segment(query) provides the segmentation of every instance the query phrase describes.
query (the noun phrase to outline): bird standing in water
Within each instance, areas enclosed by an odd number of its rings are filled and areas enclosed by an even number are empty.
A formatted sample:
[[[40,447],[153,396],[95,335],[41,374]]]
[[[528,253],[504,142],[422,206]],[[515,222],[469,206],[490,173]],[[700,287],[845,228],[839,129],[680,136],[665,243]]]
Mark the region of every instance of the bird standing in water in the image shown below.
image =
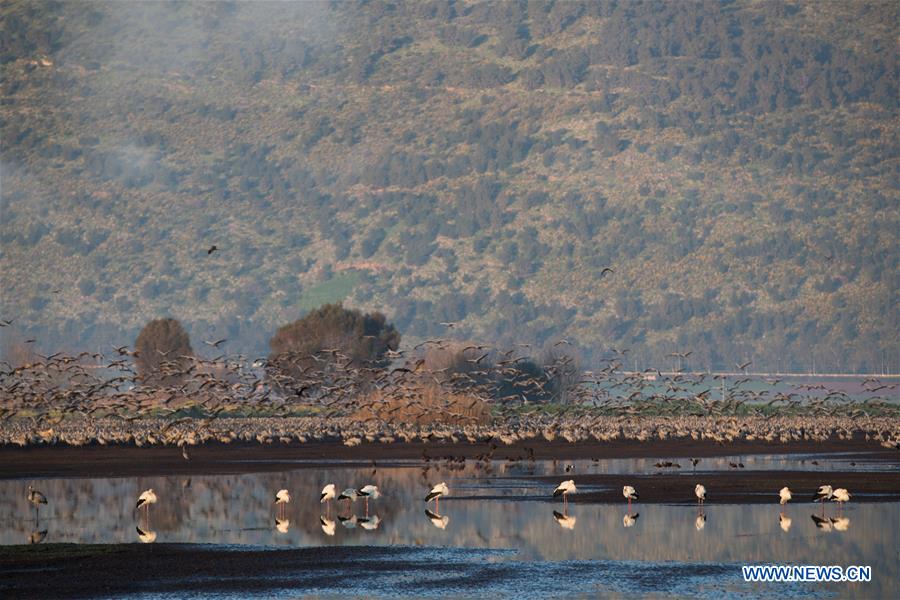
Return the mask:
[[[784,505],[792,499],[792,494],[789,488],[786,486],[779,491],[780,501],[780,505]]]
[[[706,488],[701,484],[697,484],[695,487],[695,494],[698,499],[698,504],[702,505],[705,501],[706,497]]]
[[[290,502],[291,498],[289,493],[287,489],[281,489],[276,493],[275,498],[275,503],[279,508],[279,517],[283,520],[285,517],[285,512],[286,504]]]
[[[435,501],[435,514],[439,514],[439,498],[445,495],[449,495],[449,489],[445,482],[441,482],[433,487],[425,499],[426,503],[434,499]]]
[[[35,507],[35,517],[37,522],[39,514],[39,506],[42,504],[47,504],[48,502],[46,497],[43,493],[39,491],[34,489],[32,485],[29,485],[28,490],[27,498],[30,503]]]
[[[562,495],[564,500],[564,511],[567,510],[567,497],[569,493],[573,493],[578,492],[573,480],[567,480],[560,483],[558,487],[554,490],[553,495],[555,497]]]

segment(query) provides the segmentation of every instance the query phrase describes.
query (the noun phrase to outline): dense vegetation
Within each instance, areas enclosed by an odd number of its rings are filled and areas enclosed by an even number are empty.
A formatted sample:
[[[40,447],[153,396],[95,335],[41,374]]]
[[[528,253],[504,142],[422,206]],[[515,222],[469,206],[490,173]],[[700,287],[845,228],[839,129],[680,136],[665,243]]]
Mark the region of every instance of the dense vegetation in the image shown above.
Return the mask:
[[[382,313],[363,313],[357,309],[347,309],[338,303],[325,305],[313,310],[302,318],[279,328],[269,342],[271,350],[268,360],[268,372],[275,378],[285,376],[294,381],[302,381],[306,372],[333,368],[343,373],[353,368],[362,374],[375,368],[384,367],[391,361],[385,356],[390,351],[398,349],[402,335],[386,319]]]
[[[41,347],[87,347],[127,342],[144,322],[160,314],[177,315],[195,337],[229,337],[230,348],[261,355],[276,327],[327,301],[384,312],[409,342],[448,332],[439,322],[456,321],[455,336],[503,345],[527,342],[540,349],[563,337],[582,348],[588,368],[610,347],[630,348],[634,366],[673,366],[672,352],[692,352],[683,367],[726,368],[751,359],[757,369],[880,369],[898,365],[897,43],[897,2],[384,2],[355,3],[5,3],[0,38],[3,195],[0,207],[0,318],[16,320],[3,337],[36,337]]]
[[[170,318],[153,319],[143,327],[135,341],[135,365],[137,372],[144,384],[174,386],[180,384],[184,378],[183,374],[191,364],[191,358],[194,354],[188,334],[178,320]]]

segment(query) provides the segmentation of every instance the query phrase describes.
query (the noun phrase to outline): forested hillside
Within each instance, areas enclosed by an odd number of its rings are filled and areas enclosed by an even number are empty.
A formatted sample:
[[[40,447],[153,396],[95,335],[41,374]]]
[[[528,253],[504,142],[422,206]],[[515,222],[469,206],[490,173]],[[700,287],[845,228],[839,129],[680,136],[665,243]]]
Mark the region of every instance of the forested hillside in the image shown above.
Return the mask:
[[[531,343],[536,348],[563,337],[583,350],[588,367],[611,347],[628,348],[636,366],[672,366],[671,352],[692,352],[683,367],[721,368],[752,359],[758,369],[880,369],[898,366],[898,2],[389,2],[354,3],[6,2],[0,8],[2,187],[0,221],[0,318],[15,321],[0,331],[5,342],[37,337],[34,348],[74,350],[132,342],[142,326],[155,317],[176,316],[196,340],[229,337],[228,351],[262,355],[276,328],[331,300],[388,315],[407,343],[448,332],[439,322],[453,321],[455,336],[495,344]]]

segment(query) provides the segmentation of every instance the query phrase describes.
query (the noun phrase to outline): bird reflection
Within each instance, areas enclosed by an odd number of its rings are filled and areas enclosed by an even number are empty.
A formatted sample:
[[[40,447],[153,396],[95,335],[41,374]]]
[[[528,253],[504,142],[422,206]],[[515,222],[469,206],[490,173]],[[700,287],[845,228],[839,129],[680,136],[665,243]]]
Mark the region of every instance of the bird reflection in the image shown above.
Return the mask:
[[[634,526],[639,516],[639,513],[629,514],[631,513],[626,513],[623,517],[623,525],[626,529]]]
[[[553,515],[556,521],[562,528],[570,530],[574,530],[577,520],[575,516],[571,516],[567,514],[564,514],[554,510]]]
[[[377,514],[372,516],[358,519],[358,525],[362,528],[368,531],[376,530],[379,526],[381,519]]]
[[[831,519],[820,517],[812,513],[811,517],[815,524],[818,529],[828,532],[832,532],[832,527],[833,525]]]
[[[790,530],[792,523],[792,519],[785,514],[782,511],[779,515],[779,523],[780,527],[784,532],[788,532]]]
[[[356,527],[359,521],[356,515],[349,516],[351,517],[346,517],[338,516],[338,520],[344,527],[348,529],[352,529]]]
[[[434,526],[442,530],[446,529],[449,522],[449,517],[445,515],[441,516],[426,509],[425,512],[426,515]]]
[[[286,518],[280,518],[276,517],[275,522],[275,526],[277,531],[282,534],[288,532],[290,527],[290,520]]]
[[[335,536],[335,531],[336,523],[335,521],[324,516],[320,516],[321,527],[324,533],[329,536]]]
[[[830,519],[833,526],[834,530],[838,531],[843,532],[848,530],[850,525],[850,519],[847,517],[834,517]]]
[[[47,535],[48,531],[45,527],[45,529],[41,530],[36,529],[32,531],[29,537],[29,544],[38,544],[43,542]]]
[[[698,514],[695,520],[695,527],[697,531],[703,530],[706,524],[706,515],[702,512]]]
[[[136,529],[138,536],[139,540],[143,543],[152,543],[156,541],[157,535],[156,531],[148,530],[144,530],[138,526]]]

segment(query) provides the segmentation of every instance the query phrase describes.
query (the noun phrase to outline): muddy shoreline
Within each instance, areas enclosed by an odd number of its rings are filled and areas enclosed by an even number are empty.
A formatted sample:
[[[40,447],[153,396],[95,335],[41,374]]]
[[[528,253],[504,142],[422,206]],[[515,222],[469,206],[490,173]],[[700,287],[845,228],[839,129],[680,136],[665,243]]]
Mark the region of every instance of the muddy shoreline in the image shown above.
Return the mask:
[[[210,443],[190,448],[188,461],[177,447],[93,446],[74,447],[63,445],[28,447],[0,446],[0,479],[67,477],[112,477],[214,474],[276,471],[299,468],[315,468],[327,461],[344,461],[349,464],[368,465],[373,461],[385,467],[396,461],[439,461],[450,457],[476,459],[493,450],[493,460],[523,460],[530,456],[538,460],[556,460],[630,458],[674,458],[732,456],[767,454],[813,454],[825,456],[849,452],[859,453],[861,459],[900,462],[900,451],[883,449],[878,443],[855,439],[822,442],[802,441],[786,443],[772,443],[761,441],[735,441],[725,444],[708,441],[678,440],[583,442],[532,440],[493,447],[488,443],[407,442],[381,443],[362,443],[351,448],[339,442],[315,442],[265,445],[250,443],[221,444]]]

